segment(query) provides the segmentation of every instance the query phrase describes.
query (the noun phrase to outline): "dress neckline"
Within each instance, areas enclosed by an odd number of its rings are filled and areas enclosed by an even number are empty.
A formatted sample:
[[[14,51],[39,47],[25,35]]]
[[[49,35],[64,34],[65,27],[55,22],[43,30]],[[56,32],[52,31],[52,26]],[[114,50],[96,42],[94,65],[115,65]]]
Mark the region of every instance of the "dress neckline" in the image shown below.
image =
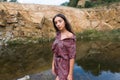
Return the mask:
[[[59,38],[61,41],[69,39],[74,39],[74,33],[72,37],[65,38],[61,39],[61,31],[59,34]]]

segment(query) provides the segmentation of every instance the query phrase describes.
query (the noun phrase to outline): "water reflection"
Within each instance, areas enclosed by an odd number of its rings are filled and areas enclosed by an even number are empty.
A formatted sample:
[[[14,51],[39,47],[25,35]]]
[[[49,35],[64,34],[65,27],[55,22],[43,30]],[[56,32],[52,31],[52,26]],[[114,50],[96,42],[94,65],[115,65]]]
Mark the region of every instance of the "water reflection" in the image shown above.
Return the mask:
[[[13,80],[15,78],[21,77],[27,74],[31,74],[38,73],[45,70],[50,69],[51,65],[51,60],[52,56],[50,48],[51,46],[50,44],[52,43],[42,43],[40,44],[36,44],[20,45],[12,45],[5,47],[1,48],[0,53],[0,80]]]
[[[0,48],[0,80],[14,80],[18,78],[24,77],[26,75],[30,75],[31,80],[53,80],[54,76],[52,75],[50,70],[51,68],[52,55],[51,48],[51,41],[49,44],[49,42],[47,43],[36,44],[18,45],[12,45],[5,47]],[[120,80],[120,57],[120,52],[119,54],[120,48],[120,43],[118,42],[107,42],[95,41],[87,42],[77,41],[77,48],[76,63],[74,71],[75,75],[74,73],[75,80]],[[44,79],[41,78],[45,77],[44,78]]]
[[[120,80],[120,72],[118,73],[114,73],[110,71],[101,71],[99,75],[95,76],[91,71],[92,70],[86,71],[80,66],[79,67],[76,63],[74,71],[74,76],[75,80]]]
[[[120,72],[118,73],[116,72],[114,73],[110,71],[102,71],[98,74],[100,75],[95,75],[90,71],[92,70],[87,71],[80,66],[76,64],[75,63],[74,70],[74,80],[119,80],[120,78]],[[52,75],[51,70],[47,70],[45,71],[44,71],[40,73],[35,74],[31,74],[29,75],[30,79],[31,80],[54,80],[55,78],[56,77]],[[21,77],[23,78],[19,78],[22,79],[27,77]]]

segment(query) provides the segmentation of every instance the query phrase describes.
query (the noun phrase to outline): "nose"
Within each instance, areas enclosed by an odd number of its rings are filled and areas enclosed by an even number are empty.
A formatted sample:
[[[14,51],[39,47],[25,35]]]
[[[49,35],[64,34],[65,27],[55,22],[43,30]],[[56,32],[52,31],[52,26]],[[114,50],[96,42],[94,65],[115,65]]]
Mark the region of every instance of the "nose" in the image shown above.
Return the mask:
[[[55,25],[59,27],[60,25],[60,23],[58,23]]]

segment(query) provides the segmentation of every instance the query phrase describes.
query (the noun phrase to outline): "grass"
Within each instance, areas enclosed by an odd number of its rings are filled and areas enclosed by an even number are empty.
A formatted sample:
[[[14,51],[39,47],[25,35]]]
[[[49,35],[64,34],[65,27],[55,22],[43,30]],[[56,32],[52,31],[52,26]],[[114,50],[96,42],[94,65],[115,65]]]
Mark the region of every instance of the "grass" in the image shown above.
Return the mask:
[[[105,31],[98,31],[93,29],[91,30],[86,30],[82,32],[78,33],[76,33],[77,40],[90,41],[100,40],[103,41],[120,41],[120,29],[109,30]],[[33,38],[35,39],[31,38],[26,38],[24,39],[20,38],[12,40],[7,42],[8,45],[15,45],[20,44],[18,45],[23,44],[38,43],[45,43],[50,42],[54,40],[54,38],[50,38],[49,40],[46,36],[46,38]]]
[[[103,31],[91,30],[87,30],[83,32],[75,34],[77,35],[77,39],[79,40],[90,41],[96,40],[109,41],[120,41],[120,29],[117,29],[113,30]]]
[[[16,39],[8,41],[7,44],[10,45],[20,45],[24,44],[37,43],[46,43],[54,40],[52,39],[54,38],[47,39],[49,38],[27,38],[21,39],[23,38],[19,38],[17,39],[16,37]]]

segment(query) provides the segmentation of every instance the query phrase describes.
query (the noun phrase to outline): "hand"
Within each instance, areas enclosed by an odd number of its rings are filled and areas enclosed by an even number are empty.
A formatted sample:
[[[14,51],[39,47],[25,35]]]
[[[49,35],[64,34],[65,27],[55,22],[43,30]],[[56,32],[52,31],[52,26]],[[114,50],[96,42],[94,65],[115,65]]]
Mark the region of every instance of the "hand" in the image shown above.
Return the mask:
[[[73,80],[73,75],[71,74],[69,74],[67,78],[67,80]]]
[[[55,73],[54,67],[52,67],[52,71],[53,75],[57,75]]]

